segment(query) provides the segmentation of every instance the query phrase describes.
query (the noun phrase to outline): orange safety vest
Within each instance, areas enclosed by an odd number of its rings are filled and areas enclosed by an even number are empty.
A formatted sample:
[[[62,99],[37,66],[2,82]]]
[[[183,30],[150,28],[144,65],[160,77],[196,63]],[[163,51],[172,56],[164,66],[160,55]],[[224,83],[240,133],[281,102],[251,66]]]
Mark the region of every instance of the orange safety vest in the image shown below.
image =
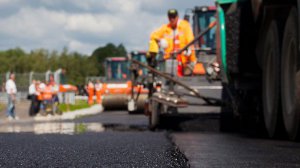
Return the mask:
[[[45,85],[42,83],[38,83],[40,84],[36,85],[36,91],[37,89],[36,95],[37,93],[37,99],[40,101],[44,100],[43,99],[43,94],[45,87],[41,87]]]
[[[51,85],[47,85],[44,90],[42,94],[43,96],[43,100],[51,100],[52,98],[52,86]]]
[[[42,93],[39,91],[36,92],[37,98],[40,102],[41,101],[43,100]]]
[[[171,57],[171,53],[184,47],[190,42],[195,39],[190,25],[187,21],[179,19],[177,23],[177,28],[174,30],[172,29],[170,24],[166,24],[161,27],[155,31],[151,33],[150,38],[150,40],[157,40],[164,39],[168,42],[168,47],[163,51],[165,52],[164,59],[168,59]],[[196,62],[197,60],[194,49],[193,45],[189,48],[193,51],[192,52],[190,56],[186,56],[182,54],[177,55],[177,60],[185,64],[189,62]],[[179,57],[181,58],[179,60],[178,56]]]

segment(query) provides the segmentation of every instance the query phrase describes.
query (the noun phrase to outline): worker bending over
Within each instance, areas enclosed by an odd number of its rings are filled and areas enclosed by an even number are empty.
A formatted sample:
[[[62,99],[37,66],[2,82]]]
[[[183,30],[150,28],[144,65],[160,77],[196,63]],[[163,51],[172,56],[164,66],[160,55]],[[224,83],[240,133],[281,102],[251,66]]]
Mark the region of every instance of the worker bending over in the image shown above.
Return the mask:
[[[193,40],[194,40],[194,36],[190,24],[185,20],[179,19],[177,10],[175,9],[168,10],[168,15],[169,23],[162,26],[158,29],[151,33],[150,38],[150,49],[152,45],[156,45],[153,43],[157,43],[160,47],[164,49],[164,59],[168,59],[172,58],[173,53],[178,51],[184,47]],[[195,54],[194,47],[193,45],[183,52],[178,54],[175,56],[178,62],[177,69],[177,75],[180,77],[184,76],[185,72],[188,68],[192,73],[193,67],[197,61],[196,55]]]

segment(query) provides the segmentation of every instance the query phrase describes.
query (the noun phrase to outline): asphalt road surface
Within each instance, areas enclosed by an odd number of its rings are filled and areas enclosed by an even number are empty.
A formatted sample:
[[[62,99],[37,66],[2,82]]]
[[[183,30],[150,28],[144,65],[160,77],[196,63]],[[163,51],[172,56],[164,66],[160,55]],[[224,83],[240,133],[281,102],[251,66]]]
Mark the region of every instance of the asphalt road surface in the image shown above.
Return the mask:
[[[52,120],[38,121],[21,117],[20,121],[8,122],[0,115],[0,167],[210,167],[300,167],[300,143],[283,140],[273,140],[245,134],[232,134],[219,132],[219,107],[190,107],[186,109],[181,109],[179,114],[163,118],[164,122],[172,126],[163,126],[154,132],[148,130],[148,118],[141,114],[135,115],[128,115],[126,111],[122,110],[116,111],[105,111],[101,114],[79,118],[72,120]],[[210,85],[206,82],[202,80],[199,85],[190,84],[202,93],[212,97],[216,97],[220,96],[221,87],[217,83]],[[22,108],[19,106],[17,109],[19,114],[27,113],[26,107]]]
[[[37,135],[30,133],[8,134],[1,134],[0,139],[1,150],[0,155],[0,167],[123,167],[188,167],[187,161],[184,157],[174,146],[168,139],[164,132],[157,133],[149,132],[129,132],[114,132],[92,133],[83,133],[75,135],[59,134],[47,134]]]

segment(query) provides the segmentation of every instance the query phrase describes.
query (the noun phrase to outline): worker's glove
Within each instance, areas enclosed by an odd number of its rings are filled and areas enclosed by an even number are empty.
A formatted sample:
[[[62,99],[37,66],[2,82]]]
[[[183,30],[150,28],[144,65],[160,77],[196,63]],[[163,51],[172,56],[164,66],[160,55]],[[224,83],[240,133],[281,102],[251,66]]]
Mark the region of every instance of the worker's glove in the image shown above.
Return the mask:
[[[192,52],[191,49],[187,48],[189,49],[186,49],[183,53],[184,55],[188,57],[191,56]]]
[[[161,48],[166,49],[168,46],[168,42],[164,39],[160,39],[159,43]]]
[[[212,81],[220,79],[220,65],[216,62],[212,62],[214,63],[210,63],[206,69],[206,74],[208,81]]]
[[[220,73],[220,66],[217,62],[213,62],[215,63],[212,63],[213,68],[214,66],[214,71],[218,73],[219,71]]]

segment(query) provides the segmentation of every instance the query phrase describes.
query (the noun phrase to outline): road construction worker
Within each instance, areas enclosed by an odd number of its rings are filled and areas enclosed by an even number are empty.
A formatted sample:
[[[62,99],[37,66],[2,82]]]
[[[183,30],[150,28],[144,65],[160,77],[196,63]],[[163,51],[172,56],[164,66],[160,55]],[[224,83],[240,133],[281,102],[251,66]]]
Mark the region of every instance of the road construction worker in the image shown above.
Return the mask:
[[[88,104],[90,105],[94,104],[94,95],[95,89],[94,85],[92,81],[89,81],[87,86],[88,94]]]
[[[40,85],[41,85],[41,81],[37,80],[36,83],[35,87],[36,91],[35,93],[36,95],[36,101],[37,101],[34,112],[36,116],[39,112],[41,107],[41,103],[43,99],[42,96],[42,91]]]
[[[157,42],[160,46],[160,47],[164,49],[164,59],[168,59],[171,58],[173,53],[181,49],[194,39],[194,37],[190,24],[185,20],[183,20],[179,19],[177,10],[175,9],[172,9],[168,10],[168,15],[169,23],[162,26],[158,29],[151,33],[150,38],[150,44],[155,45],[152,43]],[[176,55],[176,58],[178,62],[177,71],[177,75],[179,76],[183,76],[184,74],[185,68],[193,69],[193,65],[195,65],[197,61],[196,54],[195,56],[194,46],[191,46],[185,51],[181,53]]]
[[[43,103],[44,99],[44,93],[46,86],[46,85],[42,80],[39,84],[38,89],[39,94],[38,98],[40,102],[40,111],[41,109],[43,114],[44,113],[45,107]]]
[[[31,102],[29,110],[29,116],[35,116],[35,107],[37,103],[35,102],[37,102],[36,89],[36,80],[33,79],[32,82],[29,87],[29,97],[26,98],[30,98],[28,99],[32,101]]]
[[[59,91],[59,85],[55,82],[53,74],[52,73],[49,77],[49,85],[53,86],[52,87],[52,101],[53,105],[52,109],[53,113],[57,113],[55,114],[59,113],[58,104],[59,106],[59,99],[58,95]]]
[[[53,114],[52,109],[53,111],[52,106],[52,100],[53,96],[52,85],[48,82],[45,86],[45,87],[42,93],[43,99],[44,110],[44,114],[48,114],[49,113]]]
[[[97,80],[95,86],[96,100],[96,101],[98,104],[102,104],[102,97],[101,99],[103,89],[102,88],[102,84],[100,80]]]

